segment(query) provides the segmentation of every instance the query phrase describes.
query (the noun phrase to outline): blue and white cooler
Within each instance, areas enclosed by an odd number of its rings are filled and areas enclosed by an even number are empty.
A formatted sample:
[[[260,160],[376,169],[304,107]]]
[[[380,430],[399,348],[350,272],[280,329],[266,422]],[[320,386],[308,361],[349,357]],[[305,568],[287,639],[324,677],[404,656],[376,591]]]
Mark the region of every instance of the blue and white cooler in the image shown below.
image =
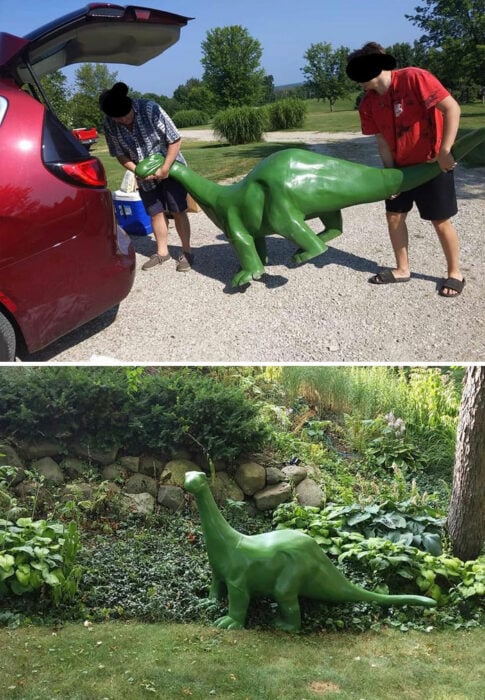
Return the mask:
[[[147,214],[142,201],[138,192],[127,192],[120,190],[113,192],[113,200],[116,216],[119,224],[129,235],[147,235],[152,232],[151,217]]]

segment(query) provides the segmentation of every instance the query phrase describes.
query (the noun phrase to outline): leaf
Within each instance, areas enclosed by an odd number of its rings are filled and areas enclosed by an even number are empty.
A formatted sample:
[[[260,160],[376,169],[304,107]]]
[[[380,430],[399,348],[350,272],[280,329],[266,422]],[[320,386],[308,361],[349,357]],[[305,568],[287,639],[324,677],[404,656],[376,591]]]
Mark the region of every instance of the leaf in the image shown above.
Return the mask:
[[[409,532],[403,532],[401,533],[396,533],[398,534],[398,538],[396,541],[402,542],[407,545],[411,545],[413,542],[413,538],[414,540],[413,534]]]
[[[442,552],[442,548],[440,536],[436,534],[428,533],[423,533],[422,538],[423,544],[427,552],[431,553],[435,556],[439,556]]]
[[[21,528],[24,528],[29,527],[33,524],[32,518],[28,517],[23,517],[25,518],[20,518],[16,521],[16,525]]]
[[[390,513],[386,514],[375,520],[379,523],[390,529],[404,529],[406,526],[406,520],[402,516],[397,513]]]
[[[14,577],[9,583],[10,586],[12,591],[17,595],[22,595],[27,592],[30,592],[32,589],[30,585],[26,585],[28,586],[23,585]]]
[[[15,575],[18,581],[22,586],[29,587],[30,579],[30,567],[28,567],[26,571],[24,568],[19,568],[15,571]]]
[[[12,553],[13,552],[23,552],[28,554],[33,557],[34,555],[34,549],[29,545],[24,545],[20,546],[11,548]]]
[[[43,571],[42,573],[44,581],[49,585],[53,586],[57,586],[60,582],[59,579],[54,573],[50,572]]]
[[[367,512],[361,512],[351,516],[347,521],[348,526],[353,526],[361,522],[363,522],[371,518],[371,514]]]
[[[406,529],[413,533],[415,535],[419,535],[425,530],[425,526],[423,525],[419,522],[417,522],[413,519],[414,520],[408,520],[406,525]]]
[[[5,570],[9,570],[10,569],[14,566],[15,562],[15,561],[14,557],[7,553],[3,555],[0,554],[0,568]]]
[[[409,580],[415,579],[411,572],[407,569],[402,568],[398,568],[396,573],[400,575],[400,576]]]

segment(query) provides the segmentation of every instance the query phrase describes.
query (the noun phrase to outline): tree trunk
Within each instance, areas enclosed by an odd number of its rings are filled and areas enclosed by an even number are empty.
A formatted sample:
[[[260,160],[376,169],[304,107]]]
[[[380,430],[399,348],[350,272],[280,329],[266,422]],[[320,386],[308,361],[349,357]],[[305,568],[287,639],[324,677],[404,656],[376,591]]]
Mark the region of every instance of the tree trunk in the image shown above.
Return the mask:
[[[470,366],[467,370],[460,411],[455,458],[452,493],[448,521],[448,527],[453,554],[465,561],[477,558],[481,551],[485,537],[485,367]]]

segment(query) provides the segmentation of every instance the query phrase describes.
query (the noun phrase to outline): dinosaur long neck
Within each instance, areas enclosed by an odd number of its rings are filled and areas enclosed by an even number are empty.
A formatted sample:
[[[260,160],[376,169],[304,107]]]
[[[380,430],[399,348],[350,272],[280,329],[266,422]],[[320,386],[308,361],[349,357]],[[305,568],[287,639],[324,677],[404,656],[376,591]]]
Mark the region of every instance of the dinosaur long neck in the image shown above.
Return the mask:
[[[224,190],[224,186],[215,183],[199,175],[187,166],[175,161],[170,168],[170,175],[184,186],[187,190],[205,211],[206,207],[212,209],[216,204],[218,195]]]
[[[205,485],[195,496],[199,511],[208,554],[211,561],[217,557],[224,556],[226,551],[233,550],[241,538],[243,536],[235,530],[229,525],[220,511],[215,501],[208,485]]]

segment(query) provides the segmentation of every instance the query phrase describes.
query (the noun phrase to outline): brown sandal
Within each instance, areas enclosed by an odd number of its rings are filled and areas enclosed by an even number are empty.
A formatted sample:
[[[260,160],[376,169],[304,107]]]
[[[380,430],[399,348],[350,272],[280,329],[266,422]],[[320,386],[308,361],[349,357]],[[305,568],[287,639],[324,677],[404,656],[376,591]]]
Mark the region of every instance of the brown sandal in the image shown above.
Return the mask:
[[[465,277],[461,280],[454,278],[446,278],[443,282],[438,292],[440,296],[452,298],[459,296],[463,290],[465,283]],[[455,291],[455,294],[448,294],[444,293],[444,289],[449,289]]]
[[[401,283],[408,282],[411,278],[410,276],[406,277],[395,277],[391,269],[386,269],[375,275],[368,280],[370,284],[381,285],[393,283]]]

